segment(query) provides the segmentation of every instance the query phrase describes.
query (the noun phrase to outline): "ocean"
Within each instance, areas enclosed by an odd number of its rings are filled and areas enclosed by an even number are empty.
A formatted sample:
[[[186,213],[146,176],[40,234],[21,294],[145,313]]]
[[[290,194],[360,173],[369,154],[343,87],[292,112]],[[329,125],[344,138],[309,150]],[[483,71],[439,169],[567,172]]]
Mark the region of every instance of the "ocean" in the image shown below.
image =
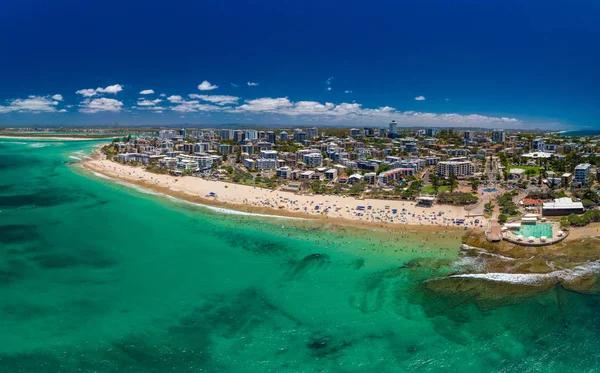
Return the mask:
[[[460,264],[460,239],[445,237],[443,232],[427,233],[370,232],[347,228],[299,223],[290,219],[230,214],[154,194],[91,174],[73,162],[84,159],[98,142],[73,142],[0,139],[0,372],[423,372],[594,372],[600,365],[597,343],[600,338],[600,297],[568,291],[560,287],[528,298],[508,295],[489,303],[476,302],[477,293],[432,293],[426,286],[429,280],[448,274]]]
[[[600,136],[600,130],[573,130],[571,131],[566,131],[560,132],[560,136],[571,137],[577,137],[596,136]]]

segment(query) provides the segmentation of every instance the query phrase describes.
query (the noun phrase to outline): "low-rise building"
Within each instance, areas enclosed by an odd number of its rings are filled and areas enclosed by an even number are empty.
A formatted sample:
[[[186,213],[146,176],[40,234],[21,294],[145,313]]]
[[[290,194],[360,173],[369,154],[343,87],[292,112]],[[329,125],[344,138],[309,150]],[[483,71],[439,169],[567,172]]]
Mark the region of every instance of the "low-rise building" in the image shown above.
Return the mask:
[[[397,168],[390,170],[386,171],[379,174],[378,179],[379,184],[385,185],[392,181],[394,181],[406,176],[412,176],[415,174],[415,170],[412,168]]]
[[[325,172],[325,179],[333,181],[334,180],[337,178],[338,173],[337,169],[333,168],[326,171]]]
[[[576,214],[580,214],[584,212],[584,207],[582,202],[574,202],[570,197],[565,197],[556,199],[552,202],[543,203],[542,209],[543,215],[553,216],[568,215],[575,213]]]

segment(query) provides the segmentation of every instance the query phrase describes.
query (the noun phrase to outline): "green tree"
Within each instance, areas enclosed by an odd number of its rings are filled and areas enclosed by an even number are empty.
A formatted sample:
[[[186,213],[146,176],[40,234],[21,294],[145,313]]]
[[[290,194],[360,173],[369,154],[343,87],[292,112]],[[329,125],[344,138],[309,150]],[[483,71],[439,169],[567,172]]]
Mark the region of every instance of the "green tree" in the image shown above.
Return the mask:
[[[434,189],[434,190],[437,195],[439,188],[440,180],[437,174],[435,173],[434,173],[430,176],[430,180]]]
[[[449,178],[449,182],[450,192],[453,193],[458,186],[458,181],[455,175],[454,174],[450,174]]]

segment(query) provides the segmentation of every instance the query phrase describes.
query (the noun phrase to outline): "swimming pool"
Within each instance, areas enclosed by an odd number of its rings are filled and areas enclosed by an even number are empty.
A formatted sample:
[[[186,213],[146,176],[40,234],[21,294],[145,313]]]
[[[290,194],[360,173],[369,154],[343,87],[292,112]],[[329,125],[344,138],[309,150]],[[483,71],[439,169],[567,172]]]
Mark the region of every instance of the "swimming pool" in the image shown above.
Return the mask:
[[[487,187],[489,188],[484,188],[483,191],[489,193],[497,192],[497,188],[491,188]]]
[[[532,236],[536,238],[540,238],[540,237],[544,236],[548,238],[552,238],[552,224],[548,223],[522,223],[520,228],[518,234],[526,238]]]

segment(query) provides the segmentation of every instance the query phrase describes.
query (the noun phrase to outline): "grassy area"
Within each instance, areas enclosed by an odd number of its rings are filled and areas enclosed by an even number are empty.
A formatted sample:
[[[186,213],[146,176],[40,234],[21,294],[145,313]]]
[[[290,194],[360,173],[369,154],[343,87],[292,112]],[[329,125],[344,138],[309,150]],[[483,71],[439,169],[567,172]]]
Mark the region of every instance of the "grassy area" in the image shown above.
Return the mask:
[[[538,166],[510,166],[509,169],[509,171],[513,169],[521,169],[525,170],[526,173],[533,172],[535,173],[532,175],[538,175],[543,168]]]
[[[421,193],[426,194],[436,194],[433,186],[431,185],[427,185],[422,188]],[[438,193],[441,192],[445,192],[450,191],[450,187],[448,186],[439,186],[438,189]]]

